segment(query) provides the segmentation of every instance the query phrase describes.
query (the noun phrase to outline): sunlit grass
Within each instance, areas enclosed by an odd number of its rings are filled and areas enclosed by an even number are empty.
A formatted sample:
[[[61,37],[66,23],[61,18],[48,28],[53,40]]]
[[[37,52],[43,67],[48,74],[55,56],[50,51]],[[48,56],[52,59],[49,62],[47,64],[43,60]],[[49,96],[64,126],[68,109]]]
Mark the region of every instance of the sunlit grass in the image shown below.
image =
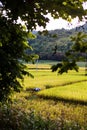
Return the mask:
[[[62,87],[57,87],[49,89],[39,92],[39,96],[40,95],[43,97],[49,98],[53,99],[51,98],[56,99],[67,100],[72,101],[83,102],[87,102],[87,82],[79,82],[81,83],[76,83],[71,85],[63,86],[64,87],[60,86]]]
[[[44,65],[39,66],[37,70],[34,66],[28,65],[32,68],[28,71],[30,72],[34,75],[34,79],[31,78],[26,76],[24,82],[24,89],[21,93],[15,94],[14,101],[12,107],[15,107],[21,109],[21,110],[27,112],[33,112],[33,114],[36,114],[40,116],[38,124],[39,123],[45,123],[45,122],[49,123],[49,121],[51,122],[50,125],[54,125],[55,127],[52,129],[48,128],[51,130],[58,130],[56,129],[65,130],[86,130],[87,128],[87,105],[85,104],[81,104],[78,102],[73,103],[72,100],[75,100],[86,101],[87,99],[87,80],[86,82],[87,78],[84,74],[85,74],[85,72],[84,68],[80,68],[80,70],[78,73],[74,71],[69,71],[69,73],[65,73],[62,75],[58,75],[57,72],[53,73],[51,71],[49,68],[50,68],[50,66],[46,64],[46,66]],[[37,87],[41,88],[41,91],[37,92],[30,91],[30,88],[34,88]],[[36,118],[32,117],[28,117],[29,119],[31,118],[31,121],[34,122]],[[65,101],[65,100],[62,99],[68,99],[68,102]],[[47,97],[48,95],[48,98],[40,98],[43,97]],[[43,126],[42,125],[41,130],[43,130]],[[54,100],[55,98],[56,96],[56,100]],[[45,68],[46,67],[46,69],[42,69]],[[61,100],[58,99],[61,98]],[[70,101],[71,99],[71,102],[69,102]],[[48,99],[49,97],[49,101]]]
[[[62,75],[60,75],[56,72],[53,73],[50,69],[50,65],[48,64],[40,64],[38,65],[38,69],[35,68],[35,65],[33,65],[29,64],[28,67],[33,69],[30,69],[30,74],[31,72],[34,76],[34,79],[31,78],[26,76],[24,82],[25,90],[28,90],[32,88],[36,88],[37,87],[41,89],[41,91],[38,95],[42,97],[47,97],[55,99],[55,98],[58,99],[76,100],[77,100],[86,102],[87,98],[86,94],[87,92],[86,85],[87,87],[87,77],[85,75],[85,68],[80,67],[79,72],[71,71],[68,72],[70,73],[65,73]],[[52,88],[53,89],[48,89],[48,88]]]
[[[48,87],[54,87],[64,85],[70,83],[76,82],[84,80],[87,80],[86,76],[85,75],[85,70],[82,68],[81,67],[79,72],[71,71],[68,72],[70,73],[65,73],[62,75],[60,75],[56,72],[53,73],[49,68],[50,68],[49,64],[47,65],[48,64],[44,65],[42,64],[40,65],[39,65],[38,69],[30,69],[29,72],[34,75],[34,79],[33,79],[29,77],[25,77],[25,81],[24,82],[25,88],[33,88],[38,87],[42,89],[44,89]],[[29,69],[31,66],[31,68],[35,66],[36,65],[29,65]],[[45,69],[40,69],[40,68],[44,68]],[[48,67],[48,71],[47,69]]]

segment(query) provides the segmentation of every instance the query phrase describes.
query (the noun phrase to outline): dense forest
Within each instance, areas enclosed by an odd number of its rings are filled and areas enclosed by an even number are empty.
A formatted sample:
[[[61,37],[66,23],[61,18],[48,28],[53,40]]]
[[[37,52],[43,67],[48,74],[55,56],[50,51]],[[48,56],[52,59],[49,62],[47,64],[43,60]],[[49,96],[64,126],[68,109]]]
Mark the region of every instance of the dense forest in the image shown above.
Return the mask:
[[[53,30],[49,31],[47,35],[42,34],[41,36],[38,32],[34,31],[33,33],[35,33],[36,37],[35,39],[29,39],[29,43],[33,48],[33,53],[38,54],[40,59],[43,60],[54,60],[61,61],[64,57],[65,52],[71,49],[71,48],[73,44],[70,37],[75,35],[77,33],[81,31],[86,32],[87,32],[87,23],[82,26],[80,26],[70,30],[61,29]],[[30,53],[29,50],[28,53]]]

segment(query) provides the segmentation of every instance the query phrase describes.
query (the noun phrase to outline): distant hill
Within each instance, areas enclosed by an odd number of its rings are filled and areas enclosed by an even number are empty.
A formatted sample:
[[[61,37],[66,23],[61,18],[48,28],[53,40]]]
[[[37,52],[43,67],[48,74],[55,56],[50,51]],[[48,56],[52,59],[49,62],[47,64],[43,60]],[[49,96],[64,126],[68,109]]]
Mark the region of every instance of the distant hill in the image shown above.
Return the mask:
[[[33,53],[35,53],[39,55],[40,57],[40,59],[49,60],[57,60],[59,61],[64,58],[64,53],[71,48],[72,44],[74,44],[70,41],[70,37],[75,35],[77,32],[82,31],[87,32],[87,23],[83,25],[84,26],[77,27],[73,29],[70,30],[60,29],[49,31],[49,35],[46,35],[46,36],[38,34],[38,32],[34,31],[33,33],[35,34],[37,38],[32,40],[30,38],[29,43],[33,48]],[[29,51],[28,53],[30,53]]]

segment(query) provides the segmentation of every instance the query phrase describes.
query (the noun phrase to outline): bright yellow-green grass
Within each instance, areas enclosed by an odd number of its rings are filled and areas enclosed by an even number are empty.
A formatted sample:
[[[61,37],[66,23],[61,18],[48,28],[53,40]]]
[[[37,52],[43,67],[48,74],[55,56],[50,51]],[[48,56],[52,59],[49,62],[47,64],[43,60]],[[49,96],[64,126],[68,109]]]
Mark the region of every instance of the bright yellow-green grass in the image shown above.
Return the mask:
[[[56,72],[53,73],[50,69],[50,65],[48,64],[39,64],[38,66],[34,65],[30,65],[32,64],[28,65],[29,68],[31,68],[30,71],[30,73],[34,75],[34,79],[33,79],[29,77],[25,77],[25,82],[24,80],[25,88],[25,89],[29,88],[33,88],[37,87],[41,88],[42,91],[38,93],[39,96],[59,99],[65,99],[70,100],[85,101],[83,102],[87,101],[87,77],[85,75],[85,69],[80,67],[79,72],[75,72],[73,69],[73,71],[69,71],[69,73],[65,73],[62,75],[60,75]],[[51,89],[48,89],[49,88]]]
[[[71,83],[80,81],[84,80],[83,81],[87,79],[87,77],[83,74],[85,74],[85,72],[83,68],[82,69],[81,67],[79,72],[71,71],[68,72],[70,73],[65,73],[62,75],[60,75],[56,72],[51,72],[50,67],[50,65],[44,64],[39,64],[37,69],[36,65],[31,65],[31,64],[27,66],[30,68],[36,68],[34,69],[29,69],[30,73],[34,75],[34,79],[30,77],[25,77],[24,84],[25,88],[33,88],[38,87],[42,89],[44,89],[48,87],[55,87]]]
[[[57,126],[56,130],[61,128],[64,123],[68,126],[66,130],[72,129],[71,130],[87,130],[87,105],[79,104],[76,103],[76,101],[74,105],[72,102],[67,102],[67,103],[63,100],[63,101],[58,100],[60,96],[61,98],[62,99],[77,100],[86,101],[87,99],[87,77],[83,74],[85,74],[85,72],[84,68],[80,68],[79,72],[78,73],[74,71],[69,71],[69,73],[65,73],[62,75],[58,75],[57,72],[53,73],[52,73],[50,69],[50,65],[46,64],[37,65],[39,66],[33,65],[28,65],[29,68],[32,68],[28,71],[30,72],[34,75],[34,79],[31,78],[26,76],[24,81],[25,89],[25,90],[20,93],[16,94],[14,99],[15,103],[13,105],[25,111],[27,111],[31,110],[39,114],[43,119],[47,119],[55,122],[56,124],[57,122]],[[41,91],[37,92],[34,92],[28,91],[28,88],[34,88],[37,87],[41,88]],[[40,96],[44,97],[45,95],[53,98],[49,98],[50,100],[42,98]],[[55,98],[56,96],[57,98],[57,100],[51,100]],[[15,104],[16,102],[16,106]],[[58,126],[59,124],[59,128]]]
[[[87,102],[87,82],[79,82],[81,83],[77,83],[70,85],[58,87],[53,88],[44,90],[44,91],[39,92],[39,96],[40,95],[44,97],[47,97],[55,99],[59,99],[63,100],[64,99],[74,101],[76,101],[81,102],[79,101]]]

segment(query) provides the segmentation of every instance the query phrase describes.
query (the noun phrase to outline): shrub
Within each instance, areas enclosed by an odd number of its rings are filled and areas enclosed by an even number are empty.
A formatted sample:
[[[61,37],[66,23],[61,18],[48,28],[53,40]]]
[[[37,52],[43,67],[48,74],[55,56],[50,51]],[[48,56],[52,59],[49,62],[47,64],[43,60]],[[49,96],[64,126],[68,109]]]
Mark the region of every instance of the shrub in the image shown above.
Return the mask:
[[[52,119],[50,114],[49,111],[45,117],[43,117],[39,111],[38,113],[32,109],[30,109],[27,111],[22,110],[22,109],[17,107],[13,105],[14,106],[6,104],[0,106],[0,129],[3,130],[86,130],[87,128],[86,124],[81,125],[78,121],[69,119],[70,120],[66,120],[65,116],[66,116],[64,112],[61,112],[61,116],[60,114],[57,118],[53,119]]]

